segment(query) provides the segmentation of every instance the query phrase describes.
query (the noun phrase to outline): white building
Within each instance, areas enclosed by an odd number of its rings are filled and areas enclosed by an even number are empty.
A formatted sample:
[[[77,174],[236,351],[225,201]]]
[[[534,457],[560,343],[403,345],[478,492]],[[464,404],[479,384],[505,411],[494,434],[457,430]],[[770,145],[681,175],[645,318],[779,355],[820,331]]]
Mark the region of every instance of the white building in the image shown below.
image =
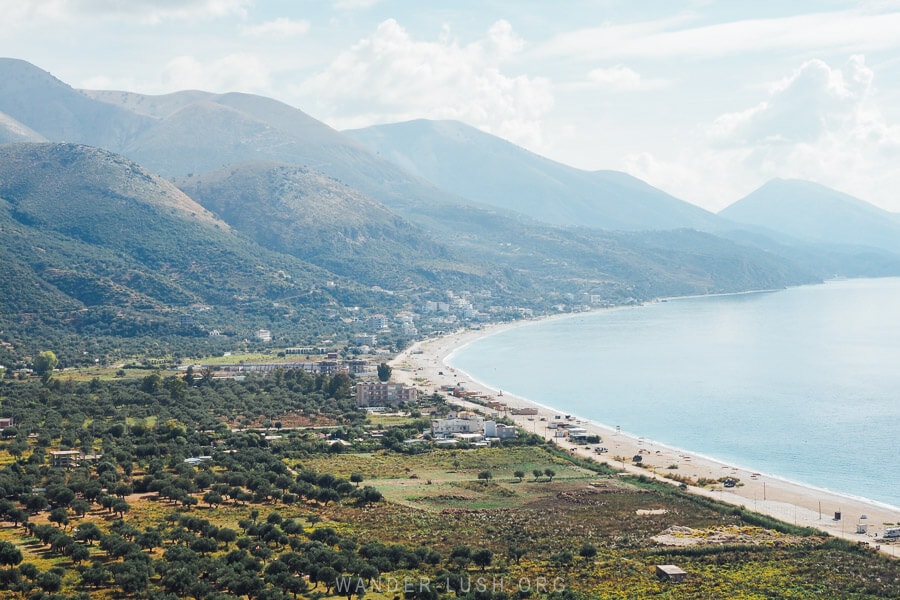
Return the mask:
[[[489,420],[484,422],[484,435],[486,438],[511,439],[516,437],[517,433],[515,426],[499,424],[492,420]]]
[[[366,334],[362,333],[355,336],[355,340],[357,345],[366,345],[372,347],[377,346],[377,336],[374,334]]]
[[[445,419],[436,419],[432,421],[432,434],[436,436],[449,436],[455,434],[461,434],[484,433],[485,427],[485,422],[483,418],[473,413],[463,412]]]
[[[385,315],[381,314],[371,315],[372,316],[367,317],[365,322],[367,327],[371,329],[378,330],[388,329],[390,324],[388,319]]]

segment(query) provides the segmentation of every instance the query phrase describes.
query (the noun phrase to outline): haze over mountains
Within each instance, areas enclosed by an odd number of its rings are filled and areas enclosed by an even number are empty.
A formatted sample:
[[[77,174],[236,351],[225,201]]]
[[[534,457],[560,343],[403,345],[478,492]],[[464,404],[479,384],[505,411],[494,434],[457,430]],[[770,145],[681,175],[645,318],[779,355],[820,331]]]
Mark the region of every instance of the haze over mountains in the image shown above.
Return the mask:
[[[479,297],[472,314],[515,314],[526,307],[540,312],[581,309],[589,298],[614,304],[663,296],[781,287],[833,276],[900,274],[894,216],[832,190],[800,182],[774,182],[716,216],[625,174],[612,171],[587,172],[556,163],[460,123],[417,121],[342,133],[279,101],[252,95],[186,91],[157,97],[117,91],[78,91],[25,61],[0,58],[0,147],[0,226],[5,236],[3,289],[28,281],[9,295],[0,320],[3,342],[16,332],[15,348],[29,345],[15,314],[29,312],[49,331],[83,332],[86,324],[122,318],[141,327],[118,326],[111,335],[187,334],[171,325],[198,305],[213,307],[217,316],[197,315],[195,336],[210,328],[276,327],[301,344],[312,326],[352,306],[364,311],[417,310],[425,300],[446,300],[448,290]]]
[[[628,230],[691,228],[710,231],[719,227],[719,221],[712,213],[680,200],[625,173],[613,171],[588,172],[552,161],[459,122],[419,120],[344,132],[390,161],[459,196],[501,209],[519,212],[540,221],[556,225]]]
[[[720,211],[720,215],[739,223],[763,227],[801,240],[861,247],[874,247],[900,253],[900,215],[883,210],[847,194],[808,181],[776,179],[767,183],[739,201]]]

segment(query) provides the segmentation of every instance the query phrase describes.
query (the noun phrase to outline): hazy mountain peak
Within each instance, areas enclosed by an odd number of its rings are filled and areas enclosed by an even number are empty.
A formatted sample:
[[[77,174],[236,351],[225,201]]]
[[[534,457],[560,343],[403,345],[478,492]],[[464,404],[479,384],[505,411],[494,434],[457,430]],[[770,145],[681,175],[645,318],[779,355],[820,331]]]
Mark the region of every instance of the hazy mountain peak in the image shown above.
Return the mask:
[[[376,126],[345,132],[385,158],[447,190],[481,204],[518,212],[547,223],[558,225],[616,229],[671,229],[684,227],[713,230],[719,226],[716,217],[703,209],[682,201],[626,174],[612,171],[583,171],[545,158],[500,138],[455,121],[414,120],[402,123]]]
[[[722,210],[719,214],[735,222],[764,227],[800,239],[841,244],[878,247],[895,252],[900,251],[900,222],[897,214],[885,211],[858,198],[817,183],[805,180],[776,178],[769,181],[753,192]]]
[[[117,149],[150,124],[147,118],[123,109],[96,101],[75,90],[50,74],[27,62],[15,59],[0,59],[0,111],[49,140],[85,143],[90,145]]]
[[[103,90],[79,90],[90,98],[126,109],[138,114],[144,115],[158,119],[163,119],[192,103],[210,99],[216,97],[213,93],[195,90],[187,90],[161,95],[148,95],[125,91]]]
[[[103,149],[78,144],[60,143],[24,144],[0,145],[0,196],[19,208],[21,214],[32,214],[31,219],[42,218],[42,210],[59,210],[59,202],[91,200],[89,206],[68,206],[62,213],[72,210],[79,214],[104,211],[104,203],[117,204],[145,204],[202,223],[228,229],[228,226],[169,182],[151,173],[139,165],[121,156]],[[50,201],[58,206],[44,205]]]

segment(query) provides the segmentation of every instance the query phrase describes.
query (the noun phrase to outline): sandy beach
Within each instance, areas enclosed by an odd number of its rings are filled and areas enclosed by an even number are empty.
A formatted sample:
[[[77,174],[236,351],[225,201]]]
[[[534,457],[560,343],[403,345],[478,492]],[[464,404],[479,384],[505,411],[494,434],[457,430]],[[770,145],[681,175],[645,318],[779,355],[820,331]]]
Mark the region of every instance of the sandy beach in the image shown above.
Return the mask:
[[[695,481],[701,478],[715,480],[731,476],[740,482],[737,487],[727,488],[720,484],[705,489],[692,485],[687,488],[693,493],[722,500],[797,525],[813,527],[848,540],[867,543],[889,555],[900,557],[900,542],[886,543],[875,541],[889,525],[900,525],[900,509],[800,484],[671,448],[647,439],[626,435],[611,427],[572,414],[572,422],[603,438],[600,445],[608,448],[608,453],[596,454],[591,447],[570,443],[565,439],[554,437],[554,430],[546,426],[564,414],[550,407],[489,388],[444,363],[454,350],[477,339],[519,325],[515,323],[488,326],[477,330],[466,329],[443,337],[418,342],[391,361],[394,381],[416,385],[422,394],[430,394],[444,385],[458,385],[487,399],[502,401],[509,409],[503,414],[511,418],[523,429],[552,439],[561,446],[582,456],[604,462],[632,473],[641,474],[671,482],[663,474],[675,474]],[[533,408],[539,412],[535,415],[511,415],[515,408]],[[631,464],[634,455],[642,456],[642,466]],[[451,397],[449,401],[465,406],[465,401]],[[478,407],[483,413],[493,413],[488,408]]]

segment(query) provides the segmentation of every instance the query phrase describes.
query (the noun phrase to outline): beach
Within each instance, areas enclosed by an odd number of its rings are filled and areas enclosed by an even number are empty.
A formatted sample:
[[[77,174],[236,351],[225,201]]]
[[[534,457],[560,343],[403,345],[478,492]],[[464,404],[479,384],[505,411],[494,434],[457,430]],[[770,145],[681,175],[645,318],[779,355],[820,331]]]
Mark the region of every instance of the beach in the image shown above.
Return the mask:
[[[480,400],[495,400],[505,403],[506,409],[499,412],[478,405],[480,412],[498,416],[508,416],[522,429],[551,439],[560,446],[583,457],[608,463],[629,473],[641,474],[678,485],[663,475],[669,474],[695,481],[700,479],[717,480],[729,477],[739,482],[733,487],[725,487],[720,483],[708,487],[687,486],[691,493],[717,499],[797,525],[812,527],[845,539],[868,544],[889,555],[900,556],[900,541],[891,544],[878,541],[886,526],[900,525],[900,508],[809,486],[722,462],[684,450],[671,448],[653,441],[620,432],[615,428],[574,415],[567,421],[566,414],[528,399],[490,388],[461,371],[451,367],[445,362],[455,350],[475,340],[522,323],[487,325],[480,329],[466,329],[441,337],[417,342],[392,360],[392,380],[417,386],[422,394],[431,394],[446,385],[460,387],[477,395]],[[567,438],[554,437],[556,430],[547,426],[553,423],[565,423],[583,428],[602,439],[599,445],[608,449],[608,453],[598,454],[593,450],[598,444],[587,445],[570,443]],[[527,407],[538,412],[533,415],[513,415],[513,410]],[[447,401],[464,407],[472,405],[451,395]],[[641,456],[641,465],[632,463],[635,456]]]

